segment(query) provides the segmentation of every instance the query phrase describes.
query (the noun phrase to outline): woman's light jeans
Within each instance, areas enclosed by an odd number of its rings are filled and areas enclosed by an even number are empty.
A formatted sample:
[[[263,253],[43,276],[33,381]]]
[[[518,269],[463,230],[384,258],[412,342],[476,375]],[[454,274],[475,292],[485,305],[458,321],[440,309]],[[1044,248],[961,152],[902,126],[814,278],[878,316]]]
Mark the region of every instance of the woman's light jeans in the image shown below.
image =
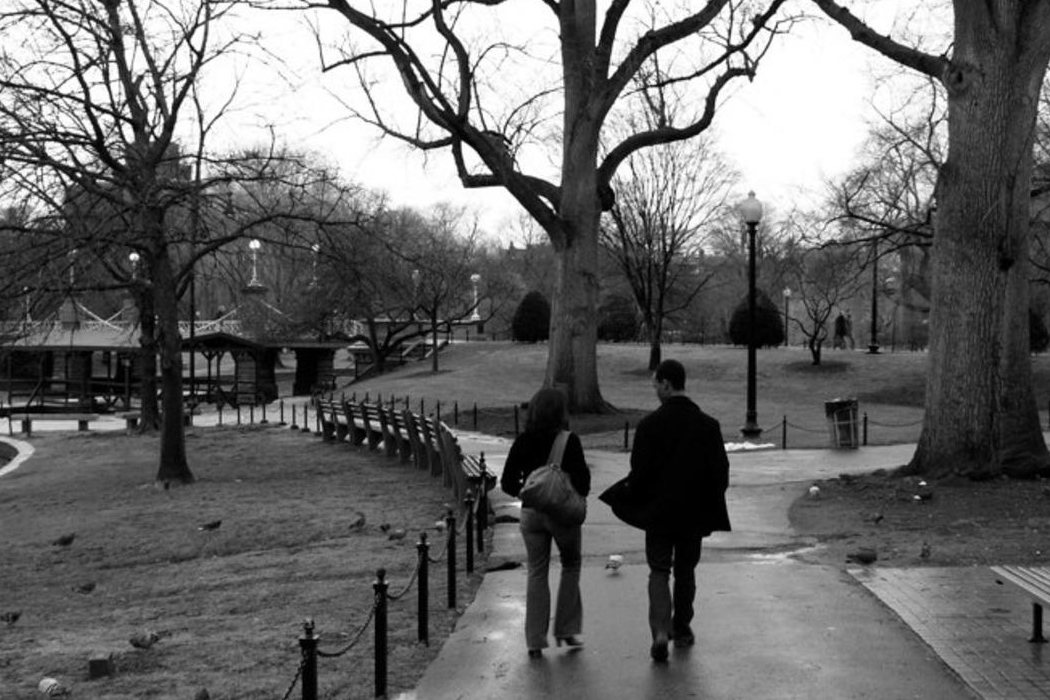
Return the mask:
[[[581,526],[566,525],[541,512],[523,507],[521,511],[520,526],[527,552],[527,581],[525,627],[526,644],[529,649],[542,649],[548,646],[547,638],[550,619],[551,598],[549,580],[549,570],[552,539],[557,546],[560,555],[561,571],[554,617],[554,634],[557,639],[581,634],[583,613],[580,589],[581,553]]]

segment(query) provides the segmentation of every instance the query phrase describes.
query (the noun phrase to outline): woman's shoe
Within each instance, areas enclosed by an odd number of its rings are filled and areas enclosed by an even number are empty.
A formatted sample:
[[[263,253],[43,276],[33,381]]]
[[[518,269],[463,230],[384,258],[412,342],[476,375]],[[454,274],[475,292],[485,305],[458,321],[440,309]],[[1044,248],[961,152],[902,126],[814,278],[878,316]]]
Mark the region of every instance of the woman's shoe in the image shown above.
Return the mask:
[[[570,648],[578,648],[583,646],[584,644],[583,640],[574,635],[556,638],[556,644],[560,647],[563,643]]]
[[[542,657],[542,649],[536,648],[534,649],[528,649],[528,657],[531,659],[537,659]]]

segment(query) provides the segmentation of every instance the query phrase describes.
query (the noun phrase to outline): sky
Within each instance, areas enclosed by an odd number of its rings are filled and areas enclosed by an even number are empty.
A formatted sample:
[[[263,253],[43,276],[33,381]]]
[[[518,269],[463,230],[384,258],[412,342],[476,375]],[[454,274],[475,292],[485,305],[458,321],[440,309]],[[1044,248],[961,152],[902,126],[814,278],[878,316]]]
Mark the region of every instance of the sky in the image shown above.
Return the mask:
[[[852,41],[843,29],[825,24],[805,23],[783,38],[766,58],[752,83],[739,82],[717,113],[713,132],[718,146],[741,175],[740,200],[752,189],[770,212],[785,212],[796,206],[814,205],[821,200],[827,180],[844,174],[854,162],[874,114],[870,105],[873,88],[871,73],[873,63],[881,60],[870,50]],[[287,81],[272,81],[257,89],[247,80],[249,92],[257,91],[257,100],[240,115],[241,125],[235,128],[238,139],[251,132],[264,118],[278,123],[280,132],[292,145],[310,148],[337,166],[347,178],[388,193],[393,203],[423,207],[443,201],[464,206],[477,213],[484,228],[503,238],[522,210],[502,189],[464,190],[446,152],[422,154],[391,140],[380,140],[376,129],[344,118],[345,111],[324,87],[337,84],[332,75],[322,75],[311,35],[298,19],[282,13],[264,27],[268,43],[282,59],[290,62]],[[330,12],[318,15],[333,23],[343,21]]]

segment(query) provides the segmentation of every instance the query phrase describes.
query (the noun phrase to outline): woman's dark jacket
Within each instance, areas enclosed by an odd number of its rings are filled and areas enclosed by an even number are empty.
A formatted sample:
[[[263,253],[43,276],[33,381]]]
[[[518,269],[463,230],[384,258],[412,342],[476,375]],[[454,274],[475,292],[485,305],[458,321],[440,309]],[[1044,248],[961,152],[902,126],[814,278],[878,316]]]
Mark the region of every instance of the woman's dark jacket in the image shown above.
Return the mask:
[[[501,486],[504,492],[514,497],[518,496],[526,478],[533,470],[548,463],[551,448],[559,431],[528,431],[518,436],[512,445],[504,465],[501,480]],[[581,442],[575,433],[570,433],[567,440],[561,464],[562,469],[569,475],[571,483],[580,495],[587,496],[589,492],[591,476],[585,461]]]
[[[646,530],[669,535],[695,534],[704,537],[714,531],[727,531],[731,529],[725,500],[729,466],[718,421],[705,413],[686,396],[671,396],[658,409],[639,421],[632,450],[629,480],[632,500],[645,505]]]

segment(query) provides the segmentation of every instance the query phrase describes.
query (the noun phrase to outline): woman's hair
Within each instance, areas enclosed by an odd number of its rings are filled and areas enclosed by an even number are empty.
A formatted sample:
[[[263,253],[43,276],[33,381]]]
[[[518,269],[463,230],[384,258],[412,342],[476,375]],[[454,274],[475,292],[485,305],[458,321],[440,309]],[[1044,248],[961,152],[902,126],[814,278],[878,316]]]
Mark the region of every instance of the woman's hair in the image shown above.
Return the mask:
[[[551,388],[545,388],[538,391],[529,402],[525,428],[526,431],[540,431],[568,429],[568,421],[567,400],[562,390]]]

